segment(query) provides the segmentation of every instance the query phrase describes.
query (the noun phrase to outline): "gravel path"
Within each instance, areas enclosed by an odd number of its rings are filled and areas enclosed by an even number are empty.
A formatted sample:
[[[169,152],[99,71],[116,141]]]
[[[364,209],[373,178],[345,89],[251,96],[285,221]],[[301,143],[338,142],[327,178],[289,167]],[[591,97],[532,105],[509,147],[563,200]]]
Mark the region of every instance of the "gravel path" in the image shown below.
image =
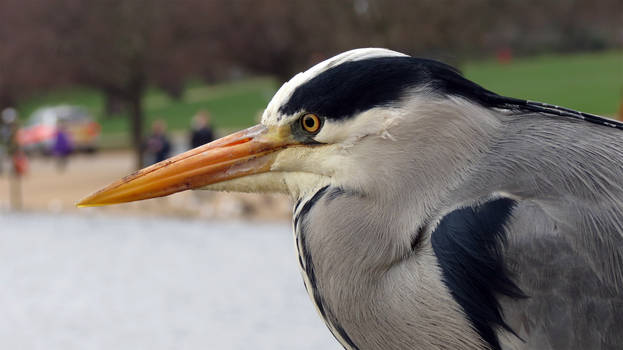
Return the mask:
[[[9,349],[272,349],[340,349],[317,315],[304,289],[297,267],[289,224],[252,224],[187,220],[71,215],[0,213],[0,349]]]

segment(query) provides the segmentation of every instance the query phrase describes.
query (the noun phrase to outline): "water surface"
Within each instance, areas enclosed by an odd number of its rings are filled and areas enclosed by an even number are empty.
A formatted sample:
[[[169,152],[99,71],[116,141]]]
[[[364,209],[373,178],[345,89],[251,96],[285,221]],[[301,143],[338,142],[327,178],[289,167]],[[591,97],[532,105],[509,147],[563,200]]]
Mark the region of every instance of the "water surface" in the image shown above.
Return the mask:
[[[0,214],[0,349],[329,349],[340,349],[316,313],[305,291],[297,266],[289,224],[256,224],[146,218],[119,218],[99,216],[68,216],[48,214]]]

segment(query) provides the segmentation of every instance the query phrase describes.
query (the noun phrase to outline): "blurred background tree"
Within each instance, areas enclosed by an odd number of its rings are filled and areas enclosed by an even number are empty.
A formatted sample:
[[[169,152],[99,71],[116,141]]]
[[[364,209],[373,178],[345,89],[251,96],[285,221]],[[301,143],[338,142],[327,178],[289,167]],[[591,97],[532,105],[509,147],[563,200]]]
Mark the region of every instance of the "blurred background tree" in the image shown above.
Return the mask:
[[[53,53],[56,40],[50,34],[47,27],[36,23],[47,15],[46,9],[34,1],[2,0],[0,4],[0,110],[16,105],[18,101],[34,92],[64,84],[69,82],[67,75],[59,70],[59,57]]]
[[[53,33],[58,54],[65,64],[67,74],[73,82],[98,89],[106,98],[106,108],[109,115],[127,108],[130,116],[132,141],[137,157],[137,167],[144,165],[141,149],[144,117],[142,101],[149,84],[155,84],[175,98],[181,95],[185,79],[199,71],[202,61],[198,58],[209,56],[209,52],[200,44],[207,44],[203,39],[207,36],[200,20],[202,1],[128,0],[112,0],[92,3],[78,0],[46,1],[50,13],[57,11],[58,15],[49,17],[50,29]]]
[[[157,88],[172,100],[184,100],[189,82],[214,83],[242,76],[272,76],[280,83],[295,73],[338,52],[357,47],[377,46],[386,47],[414,55],[435,58],[457,65],[467,61],[496,56],[500,58],[541,54],[581,52],[621,48],[623,44],[623,3],[619,0],[567,0],[559,1],[513,0],[471,0],[467,1],[433,0],[343,0],[339,1],[271,0],[180,0],[175,2],[162,0],[111,0],[101,1],[61,0],[1,0],[0,5],[0,108],[22,104],[41,94],[71,86],[86,87],[99,91],[103,99],[102,122],[110,115],[127,115],[132,145],[136,152],[137,166],[143,165],[141,145],[145,130],[145,97],[150,88]]]

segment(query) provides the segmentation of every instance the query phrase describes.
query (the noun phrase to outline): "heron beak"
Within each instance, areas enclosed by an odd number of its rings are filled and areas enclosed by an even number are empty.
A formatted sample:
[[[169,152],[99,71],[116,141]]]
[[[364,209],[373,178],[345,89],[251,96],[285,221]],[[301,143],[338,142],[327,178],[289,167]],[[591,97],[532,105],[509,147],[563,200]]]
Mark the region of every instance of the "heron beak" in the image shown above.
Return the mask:
[[[260,125],[240,131],[140,170],[98,191],[79,202],[78,207],[107,205],[165,196],[181,191],[203,187],[212,184],[253,174],[269,172],[278,151],[294,144],[289,132],[289,128],[268,127]]]

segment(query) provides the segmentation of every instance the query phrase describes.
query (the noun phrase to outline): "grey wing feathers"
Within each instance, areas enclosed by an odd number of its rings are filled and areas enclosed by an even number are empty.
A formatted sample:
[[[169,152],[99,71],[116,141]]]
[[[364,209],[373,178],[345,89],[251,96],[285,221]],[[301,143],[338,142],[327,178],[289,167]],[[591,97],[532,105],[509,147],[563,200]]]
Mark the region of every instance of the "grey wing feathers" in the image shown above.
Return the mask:
[[[477,174],[465,188],[482,193],[493,190],[512,196],[518,203],[507,226],[508,242],[505,252],[505,259],[517,285],[529,297],[521,300],[501,300],[507,324],[526,341],[517,347],[521,349],[623,349],[623,132],[615,128],[576,119],[538,113],[514,114],[500,114],[503,131],[492,143],[491,150],[483,159]]]
[[[565,238],[565,228],[546,214],[538,204],[525,201],[519,204],[515,210],[513,219],[508,228],[508,241],[505,254],[509,269],[514,275],[515,282],[529,298],[517,300],[502,299],[503,309],[506,321],[525,342],[521,347],[527,349],[620,349],[623,345],[623,293],[601,277],[592,266],[591,258],[578,253],[571,243]]]
[[[506,129],[502,140],[493,146],[491,157],[487,161],[487,184],[497,183],[497,187],[522,199],[530,201],[540,209],[540,214],[556,223],[560,239],[568,243],[573,250],[583,257],[605,283],[623,293],[623,131],[575,119],[529,114],[509,116],[505,121]]]

